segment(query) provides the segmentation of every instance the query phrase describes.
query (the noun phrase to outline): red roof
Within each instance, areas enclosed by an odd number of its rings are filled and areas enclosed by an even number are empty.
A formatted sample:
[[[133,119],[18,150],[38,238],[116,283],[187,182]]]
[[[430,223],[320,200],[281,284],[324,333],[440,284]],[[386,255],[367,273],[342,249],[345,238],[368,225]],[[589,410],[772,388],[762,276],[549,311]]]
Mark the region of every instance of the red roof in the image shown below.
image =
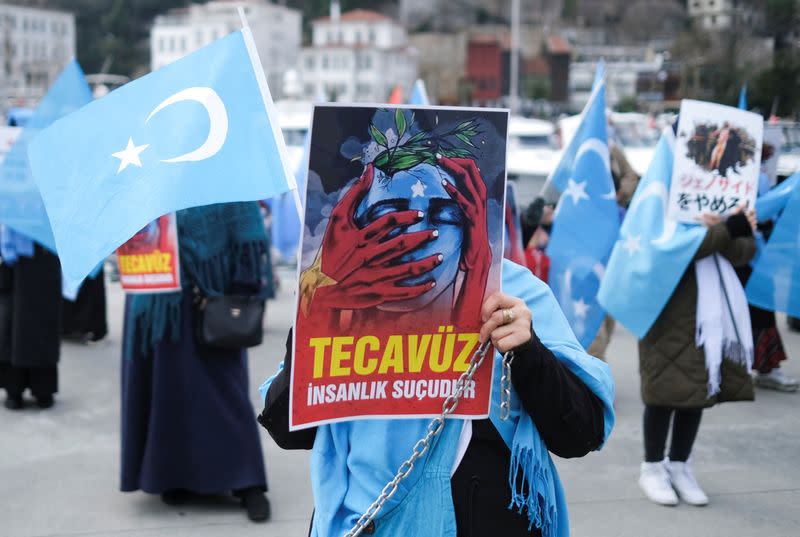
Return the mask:
[[[339,21],[343,22],[393,22],[393,19],[375,11],[360,9],[356,9],[341,14]],[[327,22],[331,21],[331,16],[326,16],[314,20],[313,22]]]
[[[571,49],[569,43],[561,36],[556,34],[548,37],[547,42],[547,47],[548,51],[552,54],[570,54]]]

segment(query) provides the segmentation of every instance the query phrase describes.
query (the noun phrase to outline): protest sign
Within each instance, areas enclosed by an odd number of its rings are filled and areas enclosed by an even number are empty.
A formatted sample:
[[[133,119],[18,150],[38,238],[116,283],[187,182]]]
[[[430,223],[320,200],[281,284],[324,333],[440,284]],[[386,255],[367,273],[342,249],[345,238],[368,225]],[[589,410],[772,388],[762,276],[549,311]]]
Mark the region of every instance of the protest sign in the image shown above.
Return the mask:
[[[181,290],[180,273],[180,265],[176,217],[174,212],[157,219],[141,230],[117,250],[117,256],[121,285],[127,293],[149,293],[172,292]]]
[[[10,127],[0,126],[0,164],[3,163],[5,156],[9,151],[19,136],[22,129],[19,127]]]
[[[507,111],[407,106],[377,108],[366,106],[316,105],[313,116],[295,327],[289,426],[294,430],[330,422],[379,417],[406,418],[437,415],[478,347],[481,305],[486,297],[500,290],[504,211]],[[492,371],[489,358],[468,386],[454,416],[479,418],[488,416]]]
[[[669,217],[680,222],[697,223],[699,216],[705,213],[712,213],[724,216],[743,204],[749,206],[754,204],[757,194],[763,132],[763,121],[760,115],[721,105],[684,99],[681,106],[674,155],[674,162],[669,201]]]
[[[519,209],[516,202],[516,196],[515,185],[509,181],[506,186],[505,219],[504,257],[522,266],[526,266],[525,254],[522,237],[522,230]]]
[[[764,129],[760,171],[767,176],[768,187],[774,187],[777,181],[777,168],[783,142],[783,135],[781,127],[777,125],[764,124]]]

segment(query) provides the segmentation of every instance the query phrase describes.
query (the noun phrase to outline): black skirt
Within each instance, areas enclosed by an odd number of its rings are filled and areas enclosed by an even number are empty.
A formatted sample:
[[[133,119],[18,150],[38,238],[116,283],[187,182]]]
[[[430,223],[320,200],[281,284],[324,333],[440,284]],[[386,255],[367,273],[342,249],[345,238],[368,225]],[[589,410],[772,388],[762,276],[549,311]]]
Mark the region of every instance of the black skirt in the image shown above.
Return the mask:
[[[164,341],[156,345],[152,352],[142,353],[138,330],[125,330],[122,349],[130,349],[130,356],[123,355],[121,375],[122,387],[122,451],[121,490],[160,493],[170,489],[185,489],[198,493],[213,494],[251,487],[260,487],[266,490],[266,476],[254,410],[249,399],[247,356],[246,351],[217,351],[197,346],[192,333],[193,309],[191,296],[187,293],[181,306],[182,337],[179,342]],[[126,305],[126,317],[130,307],[129,301]]]
[[[36,244],[33,258],[22,257],[11,267],[4,265],[0,277],[0,291],[3,295],[2,302],[6,321],[0,333],[0,362],[21,368],[37,368],[54,367],[58,363],[60,351],[61,282],[60,265],[58,258]]]
[[[84,282],[75,301],[64,300],[62,308],[62,333],[66,338],[98,341],[104,338],[108,331],[107,322],[104,272],[102,269],[95,278],[87,278]]]

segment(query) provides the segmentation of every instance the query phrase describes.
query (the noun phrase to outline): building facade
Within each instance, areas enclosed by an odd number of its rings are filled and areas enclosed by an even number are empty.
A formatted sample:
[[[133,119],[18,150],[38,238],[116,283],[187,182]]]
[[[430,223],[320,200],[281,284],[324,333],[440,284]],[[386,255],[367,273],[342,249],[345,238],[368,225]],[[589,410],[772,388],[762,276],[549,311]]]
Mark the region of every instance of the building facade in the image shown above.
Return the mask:
[[[297,67],[304,98],[314,100],[361,102],[384,102],[394,87],[399,84],[407,97],[417,76],[418,60],[416,50],[411,46],[405,29],[392,19],[376,12],[365,10],[354,10],[343,14],[338,11],[338,2],[333,2],[331,16],[312,21],[312,43],[302,49]]]
[[[464,82],[467,48],[467,35],[463,32],[452,33],[426,32],[411,35],[410,40],[413,47],[419,52],[418,65],[419,77],[425,81],[428,94],[435,104],[452,105],[460,104],[463,96],[462,87]]]
[[[622,99],[636,97],[638,93],[637,84],[641,77],[658,76],[663,66],[663,56],[653,48],[648,46],[591,46],[589,47],[574,47],[572,59],[569,70],[570,105],[573,110],[580,110],[588,100],[592,87],[597,66],[600,61],[605,61],[607,75],[606,88],[607,105],[611,107],[616,106]]]
[[[763,22],[763,10],[759,8],[758,3],[751,0],[688,0],[688,14],[705,30],[727,30],[735,27],[744,26],[751,27],[759,25]]]
[[[150,43],[151,55],[151,69],[156,70],[242,27],[237,8],[243,7],[253,35],[272,95],[276,98],[282,97],[284,73],[295,67],[300,49],[302,33],[302,15],[300,11],[271,3],[266,0],[215,0],[205,4],[194,4],[187,8],[174,9],[156,18],[151,33]]]
[[[75,16],[65,12],[0,4],[0,108],[13,105],[22,106],[33,106],[44,94],[67,64],[76,54]]]

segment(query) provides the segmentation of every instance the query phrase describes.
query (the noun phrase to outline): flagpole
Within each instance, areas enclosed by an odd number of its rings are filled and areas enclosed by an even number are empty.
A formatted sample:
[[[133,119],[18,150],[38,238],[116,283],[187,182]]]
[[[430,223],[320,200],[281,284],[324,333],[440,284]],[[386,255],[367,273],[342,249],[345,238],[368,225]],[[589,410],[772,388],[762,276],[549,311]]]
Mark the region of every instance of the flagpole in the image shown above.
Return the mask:
[[[581,113],[578,122],[579,126],[584,122],[585,117],[598,95],[601,87],[605,86],[607,76],[607,72],[604,71],[601,80],[596,84],[594,86],[588,100]],[[561,164],[561,159],[550,172],[540,191],[540,196],[544,196],[546,192],[549,188],[552,182],[553,176],[559,168]],[[562,153],[562,160],[575,141],[575,136],[573,136],[568,145]]]
[[[240,5],[237,9],[242,25],[242,32],[249,57],[259,86],[266,111],[280,158],[282,167],[293,197],[299,219],[303,221],[303,210],[294,173],[288,167],[288,156],[283,135],[277,123],[277,114],[266,79],[257,49],[243,9]]]

